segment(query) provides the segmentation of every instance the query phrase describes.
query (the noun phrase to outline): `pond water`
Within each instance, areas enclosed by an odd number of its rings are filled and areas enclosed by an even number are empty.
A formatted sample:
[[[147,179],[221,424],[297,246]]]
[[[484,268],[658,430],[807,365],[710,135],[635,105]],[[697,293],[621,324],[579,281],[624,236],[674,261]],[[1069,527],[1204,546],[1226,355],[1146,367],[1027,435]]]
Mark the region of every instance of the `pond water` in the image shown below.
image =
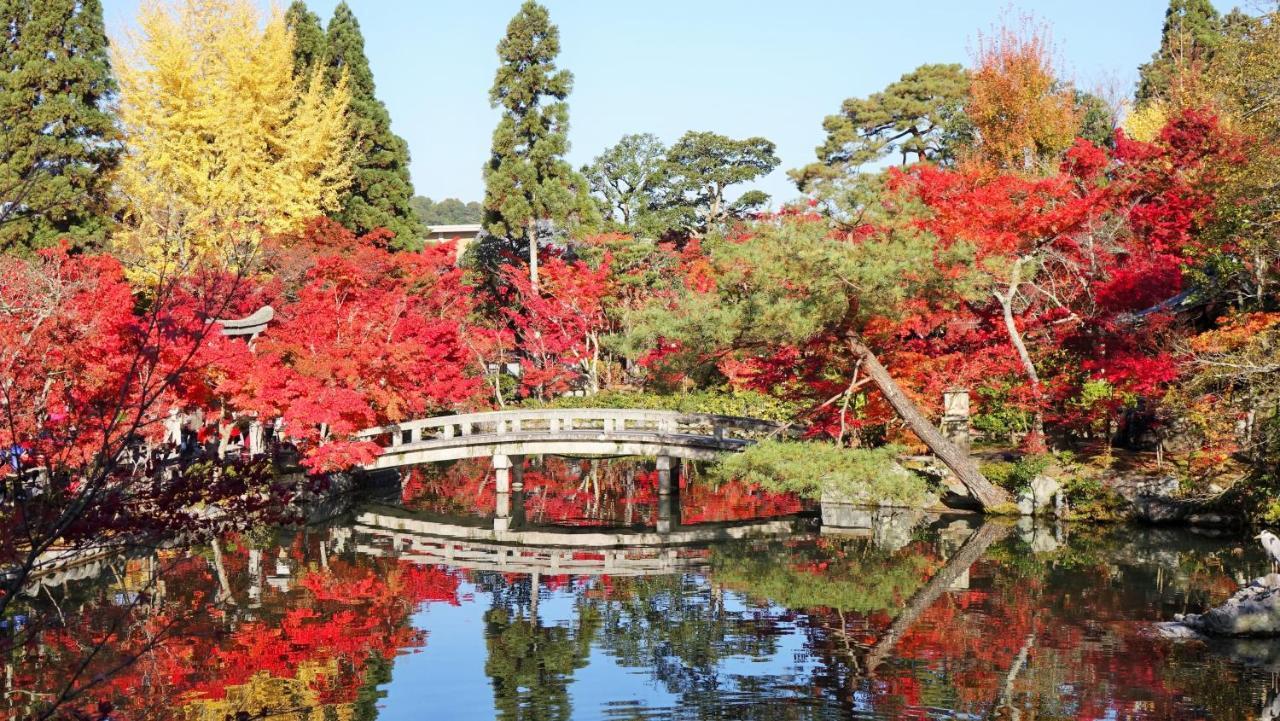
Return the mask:
[[[6,654],[0,717],[22,718],[70,687],[90,686],[57,714],[110,700],[119,719],[834,719],[838,718],[1243,719],[1276,717],[1273,671],[1280,670],[1280,643],[1174,644],[1152,635],[1150,624],[1224,600],[1241,582],[1268,570],[1252,542],[1152,528],[981,524],[975,517],[871,514],[849,509],[814,509],[789,498],[731,485],[712,493],[692,467],[679,501],[679,531],[724,539],[683,545],[615,547],[504,545],[487,536],[496,499],[484,463],[415,472],[395,497],[366,503],[328,523],[291,531],[263,529],[227,537],[214,546],[175,548],[105,560],[40,587],[3,623],[6,636],[22,642]],[[523,539],[646,539],[660,510],[651,462],[547,460],[525,472]]]

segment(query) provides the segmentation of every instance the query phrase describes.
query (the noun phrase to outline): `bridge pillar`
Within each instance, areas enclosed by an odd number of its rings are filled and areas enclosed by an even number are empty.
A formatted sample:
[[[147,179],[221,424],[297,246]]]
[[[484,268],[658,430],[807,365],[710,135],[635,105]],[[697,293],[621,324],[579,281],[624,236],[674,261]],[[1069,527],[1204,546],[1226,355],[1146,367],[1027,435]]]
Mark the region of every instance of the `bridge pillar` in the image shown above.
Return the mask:
[[[679,470],[679,459],[664,455],[659,455],[656,460],[658,479],[657,533],[668,533],[680,525],[680,508],[678,478]]]
[[[495,454],[492,458],[492,465],[495,477],[495,512],[493,524],[493,531],[506,531],[511,529],[511,503],[512,469],[513,465],[512,458],[503,454]]]
[[[510,456],[502,454],[495,454],[492,458],[492,465],[495,475],[496,493],[509,493],[511,489],[512,472],[513,462]]]

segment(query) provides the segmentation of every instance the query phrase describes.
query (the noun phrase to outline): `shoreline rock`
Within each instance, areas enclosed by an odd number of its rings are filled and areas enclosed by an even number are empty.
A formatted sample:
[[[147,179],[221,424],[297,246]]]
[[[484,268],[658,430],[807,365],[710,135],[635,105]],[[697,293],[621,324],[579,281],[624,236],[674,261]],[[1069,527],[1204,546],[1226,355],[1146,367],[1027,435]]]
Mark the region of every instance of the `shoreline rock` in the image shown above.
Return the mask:
[[[1168,638],[1225,637],[1280,637],[1280,574],[1273,573],[1256,579],[1239,590],[1223,604],[1201,614],[1176,614],[1173,622],[1157,624],[1158,633]]]

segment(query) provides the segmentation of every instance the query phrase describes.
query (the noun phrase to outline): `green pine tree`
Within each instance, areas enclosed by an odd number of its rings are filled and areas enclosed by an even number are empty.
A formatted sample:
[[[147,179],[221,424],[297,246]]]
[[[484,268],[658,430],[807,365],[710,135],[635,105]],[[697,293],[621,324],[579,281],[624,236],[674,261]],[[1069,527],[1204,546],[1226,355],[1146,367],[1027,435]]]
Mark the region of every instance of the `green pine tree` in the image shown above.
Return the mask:
[[[308,80],[316,65],[324,60],[326,53],[325,33],[318,15],[311,11],[303,0],[294,0],[285,13],[285,23],[294,36],[294,76]]]
[[[407,249],[420,248],[424,230],[409,202],[414,195],[409,175],[409,155],[407,143],[392,131],[390,117],[385,105],[376,98],[373,76],[364,51],[364,42],[357,20],[347,4],[341,1],[336,8],[327,28],[326,42],[326,60],[332,82],[345,70],[352,95],[349,112],[356,152],[353,181],[337,219],[356,233],[365,233],[378,228],[387,228],[395,233],[394,248]]]
[[[103,100],[116,90],[111,75],[100,0],[0,0],[0,33],[6,38],[0,50],[0,252],[26,253],[68,238],[76,247],[100,246],[112,222],[106,175],[116,165],[120,151],[118,127]]]
[[[1160,47],[1149,62],[1140,67],[1139,85],[1136,98],[1139,104],[1149,100],[1163,97],[1167,94],[1179,68],[1188,68],[1197,63],[1206,63],[1222,40],[1223,20],[1210,0],[1170,0],[1163,24]]]
[[[816,149],[818,161],[788,173],[803,193],[860,172],[865,167],[892,158],[904,164],[927,160],[944,165],[952,163],[961,150],[972,142],[973,131],[963,109],[968,100],[970,79],[967,72],[958,64],[925,64],[906,74],[883,89],[864,98],[850,97],[843,102],[839,113],[827,116],[822,123],[828,137]]]
[[[527,0],[512,20],[497,48],[500,62],[490,94],[491,105],[503,111],[493,136],[491,156],[484,169],[485,191],[485,229],[493,235],[510,239],[524,237],[529,249],[530,275],[534,288],[538,285],[537,253],[538,222],[545,221],[559,227],[594,219],[599,213],[589,196],[586,180],[563,158],[568,150],[568,106],[565,100],[572,89],[572,73],[556,69],[555,60],[560,48],[558,28],[550,23],[548,10],[532,0]]]

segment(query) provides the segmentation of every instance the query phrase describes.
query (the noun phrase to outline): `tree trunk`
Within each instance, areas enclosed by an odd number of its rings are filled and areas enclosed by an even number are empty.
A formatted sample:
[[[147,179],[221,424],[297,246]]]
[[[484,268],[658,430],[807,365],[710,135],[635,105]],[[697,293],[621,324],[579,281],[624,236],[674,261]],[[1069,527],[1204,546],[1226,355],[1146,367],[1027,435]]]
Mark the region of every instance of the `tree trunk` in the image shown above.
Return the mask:
[[[946,438],[922,413],[912,400],[906,396],[896,382],[867,346],[857,336],[851,336],[848,342],[855,357],[862,359],[862,366],[895,412],[933,453],[949,468],[983,508],[1010,502],[1008,494],[1002,489],[993,485],[982,475],[973,459]]]
[[[1012,303],[1021,281],[1020,274],[1025,258],[1018,258],[1014,263],[1006,293],[992,292],[1001,305],[1003,318],[1007,333],[1032,387],[1036,407],[1033,413],[1031,432],[1036,443],[1043,443],[1044,439],[1043,413],[1041,409],[1042,385],[1037,372],[1013,316]]]
[[[532,291],[536,293],[539,291],[538,256],[538,245],[537,220],[530,220],[527,225],[526,233],[528,238],[529,246],[529,263],[531,287]]]

